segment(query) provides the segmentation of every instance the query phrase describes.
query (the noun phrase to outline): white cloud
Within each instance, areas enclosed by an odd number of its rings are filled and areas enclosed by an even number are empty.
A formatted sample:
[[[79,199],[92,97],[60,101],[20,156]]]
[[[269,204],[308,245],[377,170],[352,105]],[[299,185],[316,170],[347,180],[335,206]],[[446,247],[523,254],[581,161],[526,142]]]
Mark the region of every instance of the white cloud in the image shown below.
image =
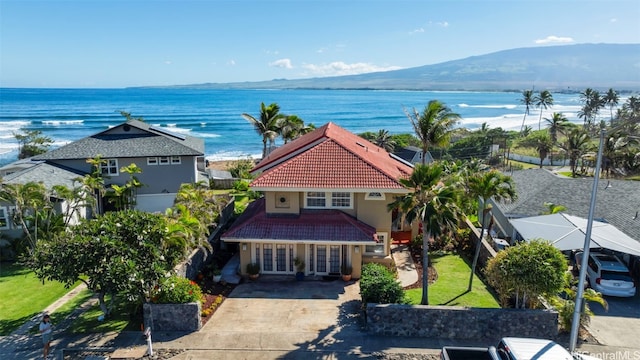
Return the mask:
[[[235,60],[231,59],[232,60],[227,61],[227,65],[233,66],[237,65],[236,64]]]
[[[171,65],[172,63],[172,61],[170,60],[165,60],[164,63],[166,65]]]
[[[304,64],[302,67],[306,70],[304,75],[319,76],[332,76],[353,75],[365,73],[395,70],[402,69],[398,66],[379,66],[368,63],[355,63],[349,64],[339,61],[326,64]]]
[[[550,35],[543,39],[539,39],[535,40],[536,45],[537,44],[541,44],[560,43],[569,43],[574,42],[573,38],[569,37],[560,37],[552,35]]]
[[[617,22],[618,19],[617,18],[613,18],[609,20],[611,21],[609,22],[613,23]]]
[[[450,24],[446,21],[442,22],[437,22],[436,25],[443,27],[448,27],[449,25]]]
[[[290,59],[285,59],[280,59],[273,62],[269,63],[269,66],[274,67],[284,68],[288,69],[292,69],[293,67]]]
[[[418,33],[424,33],[425,31],[425,29],[423,28],[419,28],[415,29],[409,32],[410,36],[411,35]]]

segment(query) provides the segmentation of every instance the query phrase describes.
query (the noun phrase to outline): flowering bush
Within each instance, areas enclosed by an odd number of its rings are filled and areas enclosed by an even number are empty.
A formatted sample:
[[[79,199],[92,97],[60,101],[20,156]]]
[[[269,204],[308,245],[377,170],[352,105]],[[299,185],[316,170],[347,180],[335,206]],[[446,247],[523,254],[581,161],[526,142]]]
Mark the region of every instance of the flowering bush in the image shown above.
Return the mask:
[[[151,298],[153,303],[170,303],[177,304],[195,302],[203,301],[203,296],[202,291],[198,284],[194,282],[184,278],[176,276],[171,276],[163,280],[159,287],[157,294]]]

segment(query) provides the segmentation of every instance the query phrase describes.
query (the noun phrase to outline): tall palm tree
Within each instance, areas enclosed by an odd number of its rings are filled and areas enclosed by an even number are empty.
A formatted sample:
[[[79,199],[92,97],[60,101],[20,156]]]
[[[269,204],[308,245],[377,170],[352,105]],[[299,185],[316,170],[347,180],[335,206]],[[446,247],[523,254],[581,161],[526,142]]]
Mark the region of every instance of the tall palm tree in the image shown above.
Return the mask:
[[[388,211],[399,210],[404,216],[407,221],[411,223],[415,220],[420,221],[423,230],[422,269],[422,295],[421,304],[428,305],[428,269],[429,263],[428,258],[429,242],[432,236],[436,238],[442,234],[455,229],[462,214],[457,204],[460,196],[459,188],[452,183],[449,178],[443,177],[443,167],[437,164],[424,165],[420,164],[415,167],[411,177],[399,180],[403,185],[411,191],[407,194],[396,198],[394,202],[388,205]]]
[[[388,130],[380,129],[382,130],[379,130],[374,140],[373,141],[376,145],[384,149],[388,152],[393,152],[394,149],[396,144],[394,140],[391,137]]]
[[[513,179],[509,176],[503,174],[495,170],[486,172],[474,173],[468,178],[467,182],[468,190],[471,196],[479,198],[480,208],[479,214],[481,215],[481,235],[479,240],[476,245],[472,266],[471,276],[469,280],[468,291],[471,291],[473,279],[475,273],[484,233],[486,213],[491,209],[487,201],[492,198],[497,201],[501,201],[505,200],[509,201],[515,199],[517,196]]]
[[[411,113],[405,110],[405,113],[411,122],[415,132],[421,143],[422,155],[422,165],[426,164],[426,154],[432,145],[442,146],[446,145],[449,141],[450,134],[453,127],[461,118],[457,113],[453,113],[450,108],[443,103],[437,100],[431,100],[420,114],[414,107]]]
[[[521,127],[521,132],[523,132],[525,125],[525,120],[530,111],[530,107],[533,105],[534,101],[534,94],[533,90],[524,90],[522,94],[522,99],[521,97],[520,101],[524,106],[525,104],[525,110]]]
[[[580,94],[580,100],[583,104],[582,108],[578,113],[578,118],[584,118],[584,126],[586,130],[591,130],[594,124],[598,114],[600,110],[605,104],[603,99],[598,91],[588,87],[585,91]]]
[[[539,93],[534,99],[536,107],[540,109],[539,121],[539,125],[538,130],[541,130],[541,123],[543,111],[543,109],[545,110],[549,107],[553,106],[554,101],[553,98],[552,94],[548,90],[544,90]]]
[[[604,100],[604,104],[609,107],[611,116],[610,121],[613,122],[613,108],[617,106],[619,102],[619,97],[615,90],[611,87],[606,94],[603,99]]]
[[[265,158],[267,154],[267,142],[272,141],[276,138],[278,134],[277,130],[279,121],[283,118],[283,115],[279,113],[280,109],[279,105],[275,103],[265,106],[264,101],[261,105],[260,115],[259,119],[257,119],[251,115],[243,112],[242,116],[253,125],[257,133],[262,136],[263,147],[262,158]]]

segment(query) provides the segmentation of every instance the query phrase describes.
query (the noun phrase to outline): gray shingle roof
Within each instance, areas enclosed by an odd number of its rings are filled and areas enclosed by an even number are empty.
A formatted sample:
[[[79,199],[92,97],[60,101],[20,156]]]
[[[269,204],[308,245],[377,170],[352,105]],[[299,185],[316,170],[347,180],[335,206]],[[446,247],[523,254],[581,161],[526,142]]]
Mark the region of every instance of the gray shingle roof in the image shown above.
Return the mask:
[[[107,158],[146,157],[155,156],[199,156],[204,155],[204,140],[195,137],[183,135],[174,135],[163,129],[159,130],[148,124],[140,121],[132,120],[91,136],[84,138],[37,156],[33,159],[40,160],[81,159],[93,158],[98,155]],[[143,132],[123,133],[114,134],[113,130],[127,125],[144,131]]]
[[[567,207],[566,214],[588,218],[593,182],[593,178],[574,179],[560,177],[544,169],[529,169],[514,172],[508,175],[512,176],[518,196],[516,201],[500,205],[504,214],[510,217],[521,217],[536,216],[547,210],[543,203],[550,202]],[[633,220],[634,215],[640,210],[640,182],[632,181],[605,179],[600,179],[597,194],[594,219],[607,222],[615,226],[629,236],[640,241],[640,218]],[[606,188],[609,182],[610,187]]]
[[[8,175],[3,178],[3,182],[9,184],[24,184],[29,182],[33,182],[37,183],[42,182],[48,190],[55,185],[63,185],[71,188],[75,185],[74,180],[86,174],[64,167],[47,163],[41,163],[25,169]]]

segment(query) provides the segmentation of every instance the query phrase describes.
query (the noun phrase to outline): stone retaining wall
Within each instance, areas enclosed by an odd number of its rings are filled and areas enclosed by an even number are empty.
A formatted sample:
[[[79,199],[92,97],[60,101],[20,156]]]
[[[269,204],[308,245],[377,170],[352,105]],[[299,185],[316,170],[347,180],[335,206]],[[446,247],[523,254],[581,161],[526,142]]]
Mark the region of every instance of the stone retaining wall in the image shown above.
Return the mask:
[[[455,339],[480,339],[490,337],[500,338],[508,336],[550,338],[555,338],[558,333],[558,315],[556,311],[542,310],[512,309],[488,309],[442,306],[403,305],[393,304],[367,304],[366,311],[366,321],[368,331],[376,335],[420,337]]]
[[[192,302],[194,303],[176,304],[157,304],[145,303],[143,306],[143,312],[145,328],[151,327],[152,331],[186,331],[193,332],[198,331],[202,328],[201,315],[201,306],[200,302]]]

